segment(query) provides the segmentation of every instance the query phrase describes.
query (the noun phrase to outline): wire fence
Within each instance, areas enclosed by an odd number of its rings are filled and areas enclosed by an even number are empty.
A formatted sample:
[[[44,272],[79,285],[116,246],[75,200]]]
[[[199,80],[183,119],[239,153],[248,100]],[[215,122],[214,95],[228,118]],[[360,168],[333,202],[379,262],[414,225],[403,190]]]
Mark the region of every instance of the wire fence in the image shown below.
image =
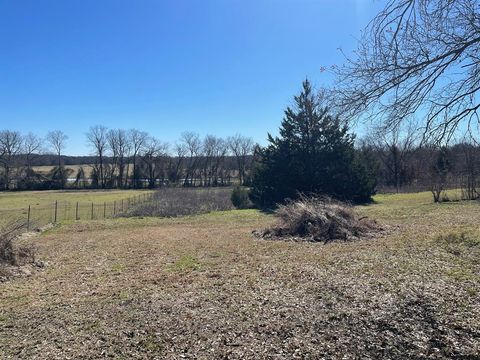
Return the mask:
[[[85,202],[55,201],[47,205],[30,205],[22,209],[1,210],[2,222],[7,223],[14,223],[21,224],[24,229],[28,231],[38,229],[48,224],[65,221],[88,220],[96,220],[113,218],[126,212],[133,207],[153,200],[153,193],[144,193],[137,195],[112,201],[96,202]]]

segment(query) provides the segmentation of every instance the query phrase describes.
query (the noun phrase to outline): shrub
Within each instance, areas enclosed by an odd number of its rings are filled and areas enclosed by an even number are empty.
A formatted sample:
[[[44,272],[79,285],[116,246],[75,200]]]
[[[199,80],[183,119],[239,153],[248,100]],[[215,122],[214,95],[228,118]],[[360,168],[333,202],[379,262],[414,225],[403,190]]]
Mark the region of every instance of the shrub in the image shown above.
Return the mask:
[[[240,209],[245,209],[250,207],[249,193],[248,189],[245,188],[240,186],[236,186],[233,190],[231,196],[231,201],[235,208]]]
[[[352,207],[347,204],[335,201],[327,197],[308,197],[302,196],[297,201],[289,201],[284,205],[280,205],[274,214],[278,220],[277,224],[271,228],[257,234],[264,238],[293,238],[316,242],[320,241],[327,242],[335,240],[352,240],[382,230],[380,226],[374,221],[365,218],[361,218],[357,216]]]

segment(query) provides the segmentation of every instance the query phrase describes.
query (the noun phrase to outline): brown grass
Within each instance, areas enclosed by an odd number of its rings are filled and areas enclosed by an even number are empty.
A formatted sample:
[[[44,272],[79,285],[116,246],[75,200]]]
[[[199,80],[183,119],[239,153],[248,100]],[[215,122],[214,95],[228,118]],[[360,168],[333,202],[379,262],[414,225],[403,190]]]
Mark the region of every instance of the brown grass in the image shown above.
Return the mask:
[[[14,222],[0,227],[0,282],[5,281],[13,277],[19,273],[17,267],[23,266],[23,265],[35,263],[35,251],[33,245],[21,243],[21,235],[25,228],[25,224],[21,222]]]
[[[154,217],[172,217],[207,213],[213,211],[222,211],[234,209],[230,198],[232,190],[231,188],[173,188],[164,188],[157,190],[154,194],[152,201],[146,203],[142,203],[121,215],[125,217],[156,216]]]
[[[374,239],[324,244],[307,242],[259,241],[250,235],[252,230],[272,225],[274,218],[251,210],[223,212],[191,217],[163,219],[122,219],[93,222],[81,222],[52,230],[32,240],[39,248],[38,256],[49,264],[44,271],[0,285],[0,358],[30,359],[99,358],[175,359],[182,358],[218,359],[301,358],[441,358],[476,359],[480,350],[480,248],[477,244],[480,207],[474,202],[439,205],[422,204],[413,198],[398,205],[382,198],[382,203],[357,209],[363,215],[372,215],[383,223],[399,227],[398,231]]]

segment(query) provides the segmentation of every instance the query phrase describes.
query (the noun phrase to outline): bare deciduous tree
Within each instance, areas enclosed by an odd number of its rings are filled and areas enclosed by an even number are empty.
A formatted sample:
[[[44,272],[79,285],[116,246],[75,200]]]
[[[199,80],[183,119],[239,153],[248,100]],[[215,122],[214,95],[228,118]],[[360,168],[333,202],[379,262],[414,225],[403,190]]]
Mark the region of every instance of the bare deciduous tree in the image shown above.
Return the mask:
[[[237,134],[234,136],[228,138],[229,147],[231,151],[235,157],[237,164],[238,175],[240,184],[244,184],[246,179],[246,172],[247,162],[248,156],[252,155],[254,147],[254,141],[250,138]]]
[[[423,119],[424,140],[449,140],[463,121],[469,128],[479,123],[480,55],[480,2],[476,0],[389,0],[384,10],[377,15],[368,25],[364,31],[354,57],[347,59],[346,65],[335,69],[339,79],[332,97],[337,111],[344,117],[351,119],[361,116],[379,121],[386,128],[392,129],[415,113]]]
[[[108,131],[107,136],[110,151],[111,149],[112,159],[110,169],[109,180],[113,187],[123,187],[125,183],[124,181],[125,177],[126,160],[128,156],[129,148],[129,143],[127,133],[124,129],[112,129]]]
[[[20,133],[16,131],[4,130],[0,132],[0,163],[2,166],[4,171],[3,176],[4,179],[3,184],[4,189],[7,190],[10,188],[11,176],[12,169],[17,156],[22,149],[23,139]]]
[[[68,138],[66,134],[59,130],[49,131],[46,137],[47,142],[50,144],[53,150],[56,154],[58,158],[58,165],[59,169],[62,166],[61,155],[65,147],[65,144]]]
[[[390,131],[386,132],[380,129],[372,136],[370,136],[368,140],[377,150],[383,163],[385,168],[388,172],[387,177],[390,177],[397,193],[399,192],[402,184],[402,176],[405,170],[405,166],[407,162],[407,157],[411,154],[415,147],[416,139],[417,141],[415,130],[411,123],[407,128],[399,128],[397,127]]]
[[[136,129],[132,129],[128,131],[128,138],[130,145],[131,153],[133,164],[133,173],[132,177],[133,181],[133,187],[137,188],[139,184],[138,183],[138,175],[137,162],[137,158],[141,152],[148,138],[148,134],[146,132],[140,131]]]
[[[191,132],[185,132],[181,134],[181,141],[184,145],[187,150],[189,160],[187,164],[187,169],[184,181],[184,186],[195,186],[195,182],[197,175],[197,170],[199,158],[201,151],[202,147],[202,143],[198,134]]]
[[[156,185],[157,179],[161,179],[163,182],[164,176],[166,163],[165,158],[168,154],[168,144],[161,141],[153,137],[148,137],[144,145],[144,151],[141,158],[145,165],[146,169],[146,173],[148,181],[148,187],[153,189]]]
[[[27,169],[31,169],[32,165],[32,161],[33,157],[41,151],[42,145],[42,139],[36,135],[30,132],[23,138],[23,152],[25,156],[25,164],[27,168]]]
[[[95,151],[98,158],[98,170],[100,186],[104,189],[106,184],[105,178],[104,157],[106,153],[108,147],[107,128],[101,125],[91,126],[88,133],[86,134],[88,141]]]

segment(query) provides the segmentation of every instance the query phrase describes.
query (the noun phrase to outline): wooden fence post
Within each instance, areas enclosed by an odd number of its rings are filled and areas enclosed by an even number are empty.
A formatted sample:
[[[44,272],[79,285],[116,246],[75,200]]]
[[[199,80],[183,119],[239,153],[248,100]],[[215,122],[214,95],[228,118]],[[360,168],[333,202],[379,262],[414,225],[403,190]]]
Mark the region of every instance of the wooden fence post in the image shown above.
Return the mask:
[[[91,220],[93,220],[94,216],[94,204],[92,201],[91,208]]]
[[[114,200],[113,214],[115,217],[116,213],[116,201]]]
[[[57,221],[57,214],[58,202],[56,199],[54,209],[54,223],[58,222]]]
[[[106,202],[104,202],[104,210],[103,208],[104,212],[103,210],[103,216],[105,220],[106,216]]]
[[[75,219],[76,221],[79,220],[78,213],[79,208],[79,204],[77,200],[76,204],[76,208]]]

